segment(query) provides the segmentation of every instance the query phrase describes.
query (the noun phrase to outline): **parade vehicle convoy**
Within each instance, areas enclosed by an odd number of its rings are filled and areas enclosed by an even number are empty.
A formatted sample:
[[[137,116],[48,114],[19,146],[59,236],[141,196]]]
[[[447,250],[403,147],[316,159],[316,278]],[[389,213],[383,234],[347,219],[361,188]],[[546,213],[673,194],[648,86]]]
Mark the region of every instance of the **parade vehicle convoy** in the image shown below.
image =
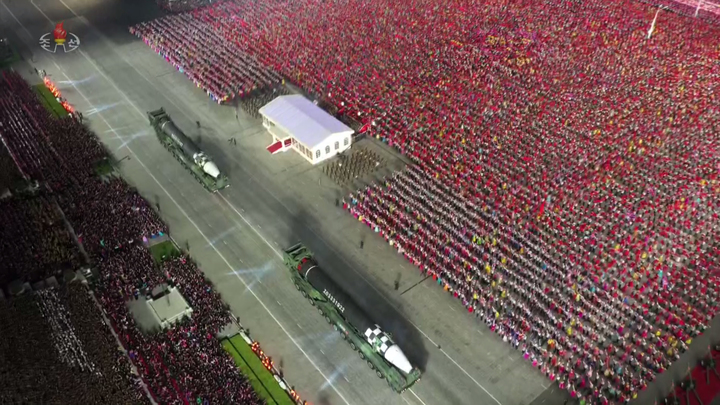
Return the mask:
[[[308,300],[343,337],[376,374],[379,378],[384,379],[395,392],[402,393],[420,380],[421,372],[418,368],[412,366],[399,346],[392,340],[392,336],[369,318],[355,303],[318,265],[310,251],[303,244],[297,244],[284,251],[284,261],[290,272],[295,286]]]
[[[156,133],[162,145],[171,152],[176,159],[191,172],[194,177],[209,191],[214,192],[229,186],[228,180],[226,176],[220,172],[216,164],[202,151],[174,124],[170,117],[163,108],[157,110],[148,112],[148,118]]]

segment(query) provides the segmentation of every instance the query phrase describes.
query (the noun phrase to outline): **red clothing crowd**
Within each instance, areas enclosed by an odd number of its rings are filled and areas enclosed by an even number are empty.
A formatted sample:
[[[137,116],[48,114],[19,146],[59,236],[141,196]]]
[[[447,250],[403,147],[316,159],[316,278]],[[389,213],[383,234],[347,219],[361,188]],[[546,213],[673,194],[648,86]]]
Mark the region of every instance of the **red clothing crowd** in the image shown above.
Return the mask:
[[[75,269],[86,261],[71,238],[73,230],[99,275],[92,292],[102,306],[138,373],[133,375],[110,332],[96,327],[103,322],[95,302],[83,287],[65,302],[62,292],[74,286],[65,285],[0,302],[0,356],[11,352],[18,354],[0,361],[0,374],[17,383],[0,393],[1,403],[150,403],[140,389],[142,380],[159,404],[261,404],[260,400],[215,336],[231,319],[229,309],[193,262],[185,257],[164,262],[159,269],[142,243],[149,237],[166,233],[167,227],[147,202],[120,177],[100,178],[96,173],[96,163],[109,157],[99,140],[75,118],[53,118],[28,85],[16,72],[2,71],[0,76],[0,157],[8,167],[11,160],[16,166],[11,184],[0,184],[0,188],[13,190],[18,177],[36,185],[36,193],[15,193],[0,202],[0,220],[14,229],[0,227],[0,287],[15,279],[35,283],[64,269]],[[141,333],[125,303],[148,293],[162,282],[178,288],[194,310],[193,315],[168,329],[151,334]]]
[[[261,75],[281,75],[363,123],[365,131],[409,156],[417,165],[352,195],[344,207],[378,233],[523,353],[525,357],[576,397],[600,403],[628,401],[671,364],[717,312],[718,280],[719,146],[720,112],[717,96],[720,79],[720,28],[702,19],[694,19],[634,1],[500,1],[374,0],[368,1],[264,0],[260,1],[227,1],[133,27],[133,31],[174,63],[203,88],[230,92],[267,86]]]

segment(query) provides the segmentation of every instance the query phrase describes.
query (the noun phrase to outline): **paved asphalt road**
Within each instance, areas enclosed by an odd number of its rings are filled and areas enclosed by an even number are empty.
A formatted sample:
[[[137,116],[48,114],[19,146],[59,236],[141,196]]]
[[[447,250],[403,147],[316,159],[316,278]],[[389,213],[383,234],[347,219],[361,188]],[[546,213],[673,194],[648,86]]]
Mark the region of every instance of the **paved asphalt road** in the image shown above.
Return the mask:
[[[90,126],[122,163],[121,173],[153,203],[158,203],[172,235],[180,244],[185,244],[244,325],[284,371],[288,380],[313,404],[354,405],[524,405],[532,403],[558,405],[563,402],[544,377],[521,360],[521,354],[504,343],[429,280],[400,295],[404,291],[421,280],[419,271],[396,254],[388,245],[335,206],[335,198],[345,194],[319,171],[291,152],[271,157],[264,149],[271,139],[258,122],[241,113],[236,121],[234,108],[216,105],[182,75],[127,31],[127,26],[158,14],[152,0],[107,1],[99,0],[0,0],[0,24],[9,38],[19,44],[23,56],[34,66],[47,71],[71,103],[84,114]],[[293,288],[281,259],[280,249],[301,240],[315,252],[321,265],[387,330],[391,331],[412,362],[426,370],[421,382],[403,395],[394,394],[333,331]],[[144,113],[163,106],[186,133],[196,139],[230,177],[232,186],[218,194],[209,194],[159,145]],[[65,21],[65,29],[81,38],[81,48],[71,53],[48,53],[41,49],[37,40],[58,22]],[[24,66],[22,73],[35,82],[30,66]],[[395,279],[400,278],[400,291],[392,289]],[[236,137],[238,146],[231,146],[226,139]],[[359,248],[359,240],[365,240],[364,250]]]

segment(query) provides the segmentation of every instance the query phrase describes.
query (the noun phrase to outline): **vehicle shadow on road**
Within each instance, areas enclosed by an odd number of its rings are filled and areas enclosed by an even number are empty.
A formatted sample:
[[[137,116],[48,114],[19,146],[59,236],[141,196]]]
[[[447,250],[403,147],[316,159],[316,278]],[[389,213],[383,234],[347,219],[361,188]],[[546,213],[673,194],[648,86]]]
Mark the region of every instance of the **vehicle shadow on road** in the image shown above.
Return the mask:
[[[429,353],[426,344],[430,344],[412,324],[401,310],[399,303],[392,298],[379,292],[379,286],[371,286],[363,277],[370,279],[370,275],[366,274],[360,275],[362,267],[357,264],[350,256],[340,257],[342,253],[335,250],[308,228],[305,221],[313,216],[306,214],[305,209],[297,209],[292,222],[290,240],[296,242],[302,242],[314,253],[319,265],[366,313],[369,319],[376,323],[384,330],[391,333],[393,338],[403,351],[413,365],[424,371],[426,366]]]

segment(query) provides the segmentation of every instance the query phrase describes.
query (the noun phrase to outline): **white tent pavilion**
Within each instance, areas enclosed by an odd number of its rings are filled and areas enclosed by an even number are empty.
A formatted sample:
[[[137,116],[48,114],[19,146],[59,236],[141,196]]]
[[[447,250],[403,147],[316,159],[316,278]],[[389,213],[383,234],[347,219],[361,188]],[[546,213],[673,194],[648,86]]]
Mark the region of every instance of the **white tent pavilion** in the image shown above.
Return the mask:
[[[273,138],[271,145],[266,148],[272,154],[294,149],[313,165],[335,156],[351,147],[351,137],[354,131],[302,95],[289,95],[278,97],[260,109],[259,112],[263,118],[263,126],[269,131]]]

